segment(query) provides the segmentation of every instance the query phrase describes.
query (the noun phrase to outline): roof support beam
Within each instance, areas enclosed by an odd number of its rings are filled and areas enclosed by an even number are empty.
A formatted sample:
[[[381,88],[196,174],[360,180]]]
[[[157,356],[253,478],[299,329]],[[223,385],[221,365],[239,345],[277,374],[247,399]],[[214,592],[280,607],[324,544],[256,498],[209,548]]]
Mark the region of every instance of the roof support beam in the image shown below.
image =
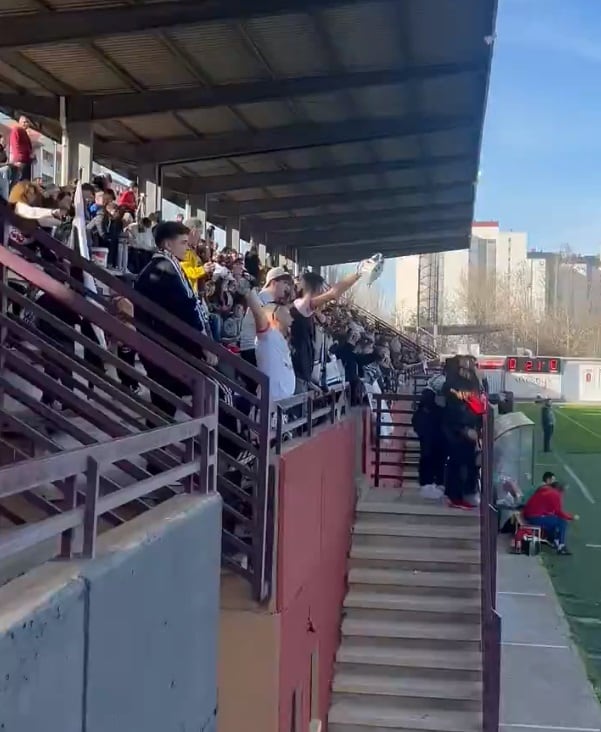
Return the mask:
[[[358,176],[409,170],[419,170],[427,168],[447,165],[469,163],[471,158],[465,155],[449,155],[422,159],[382,161],[374,163],[364,163],[294,170],[288,170],[253,173],[245,173],[207,177],[185,177],[165,176],[165,187],[188,195],[203,195],[270,186],[289,185],[324,180],[335,180]]]
[[[477,129],[478,120],[474,117],[463,115],[450,115],[445,116],[362,119],[324,124],[294,125],[271,129],[210,135],[201,139],[192,137],[169,139],[135,145],[119,142],[98,142],[97,149],[99,155],[106,158],[138,162],[164,164],[227,157],[233,157],[295,149],[315,147],[385,138],[393,138],[461,129]]]
[[[328,194],[315,194],[266,199],[251,200],[232,203],[209,201],[209,211],[221,217],[250,216],[267,213],[284,212],[330,205],[354,203],[412,195],[446,193],[457,193],[464,194],[458,197],[459,202],[463,202],[473,196],[473,183],[469,180],[461,180],[450,183],[428,186],[409,186],[394,188],[383,188]],[[402,213],[402,205],[398,210]]]
[[[59,98],[55,96],[47,96],[27,94],[14,94],[0,93],[0,106],[16,110],[28,115],[35,116],[40,116],[56,120],[59,118]]]
[[[451,235],[447,237],[441,236],[433,236],[429,239],[418,242],[411,241],[403,242],[397,239],[386,242],[375,240],[366,241],[358,243],[349,243],[331,248],[308,250],[297,247],[300,256],[307,259],[316,266],[322,266],[357,261],[378,251],[388,258],[418,254],[440,252],[469,248],[469,238],[465,236]]]
[[[447,215],[464,216],[468,221],[471,215],[472,201],[468,199],[464,202],[438,205],[387,208],[372,210],[359,210],[351,213],[272,218],[255,217],[246,219],[242,228],[244,239],[254,233],[274,235],[284,233],[293,237],[298,234],[319,236],[323,233],[327,234],[331,229],[338,230],[342,227],[369,225],[377,225],[385,223],[394,223],[401,224],[439,221]]]
[[[366,0],[252,0],[183,0],[175,6],[172,2],[162,2],[59,12],[52,15],[40,12],[23,14],[10,14],[2,16],[2,34],[0,38],[0,48],[15,49],[68,41],[74,41],[131,32],[162,29],[221,21],[247,20],[254,18],[308,10],[317,7],[321,8],[355,4]]]
[[[415,223],[411,224],[394,222],[383,224],[374,224],[370,226],[352,227],[325,232],[317,232],[313,234],[277,235],[267,237],[269,243],[282,244],[308,250],[319,249],[325,247],[343,245],[372,240],[389,239],[396,241],[408,238],[413,241],[420,238],[431,238],[432,233],[452,234],[457,237],[463,234],[468,227],[468,217],[460,216],[429,223]]]
[[[338,74],[329,76],[314,76],[285,79],[272,79],[255,82],[226,84],[212,87],[202,86],[153,92],[74,96],[71,100],[72,116],[77,121],[96,121],[172,111],[247,104],[300,96],[331,93],[347,89],[404,84],[409,81],[430,79],[470,72],[483,71],[480,63],[463,63],[410,67],[398,70],[387,69]]]

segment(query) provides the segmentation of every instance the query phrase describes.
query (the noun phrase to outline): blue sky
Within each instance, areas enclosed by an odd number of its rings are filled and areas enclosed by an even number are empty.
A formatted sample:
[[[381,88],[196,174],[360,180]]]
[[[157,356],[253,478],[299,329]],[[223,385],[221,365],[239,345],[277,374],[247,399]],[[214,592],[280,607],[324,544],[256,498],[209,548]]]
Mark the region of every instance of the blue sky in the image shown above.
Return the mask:
[[[599,199],[601,162],[601,0],[499,0],[497,32],[478,188],[476,214],[479,219],[498,219],[503,229],[526,230],[531,248],[556,249],[566,242],[581,253],[601,253],[601,203]]]

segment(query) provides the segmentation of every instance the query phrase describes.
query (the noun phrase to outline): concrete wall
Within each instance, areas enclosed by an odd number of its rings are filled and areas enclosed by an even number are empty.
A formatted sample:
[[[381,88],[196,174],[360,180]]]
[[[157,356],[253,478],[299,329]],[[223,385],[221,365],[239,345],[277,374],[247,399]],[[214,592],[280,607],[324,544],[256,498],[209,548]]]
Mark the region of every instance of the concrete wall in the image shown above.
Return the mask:
[[[0,729],[4,732],[125,732],[138,729],[147,732],[214,732],[217,697],[216,691],[221,502],[219,497],[179,496],[133,521],[100,537],[97,558],[89,561],[51,562],[0,588]]]

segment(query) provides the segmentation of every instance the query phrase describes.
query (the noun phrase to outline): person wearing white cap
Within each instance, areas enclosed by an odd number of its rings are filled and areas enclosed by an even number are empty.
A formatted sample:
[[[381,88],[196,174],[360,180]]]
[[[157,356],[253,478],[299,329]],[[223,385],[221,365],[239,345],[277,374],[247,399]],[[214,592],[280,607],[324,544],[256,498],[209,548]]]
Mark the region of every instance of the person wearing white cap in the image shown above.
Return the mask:
[[[289,300],[293,287],[292,275],[283,267],[274,267],[267,272],[265,286],[257,295],[263,305],[272,303],[281,304],[286,304]],[[249,307],[243,319],[240,334],[240,350],[242,358],[256,367],[255,341],[256,335],[255,319]]]

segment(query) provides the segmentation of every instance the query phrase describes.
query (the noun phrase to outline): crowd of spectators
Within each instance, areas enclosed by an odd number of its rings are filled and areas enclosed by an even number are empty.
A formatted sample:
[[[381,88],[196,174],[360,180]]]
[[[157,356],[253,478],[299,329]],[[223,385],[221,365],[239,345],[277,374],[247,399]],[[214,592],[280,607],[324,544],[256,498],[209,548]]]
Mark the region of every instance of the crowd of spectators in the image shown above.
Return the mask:
[[[398,336],[377,329],[339,298],[363,276],[370,276],[378,265],[371,258],[360,264],[358,270],[337,283],[327,284],[319,274],[309,271],[296,276],[288,269],[260,259],[258,247],[253,243],[245,254],[216,246],[213,226],[205,229],[199,219],[161,221],[160,212],[146,212],[145,201],[134,183],[116,194],[110,176],[100,176],[81,186],[88,249],[96,261],[132,280],[139,291],[214,340],[269,375],[273,402],[304,392],[324,393],[334,385],[349,384],[353,403],[361,403],[374,383],[382,391],[397,391],[408,356]],[[34,221],[65,243],[72,243],[76,184],[60,187],[25,178],[32,169],[24,163],[11,168],[9,200],[18,216]],[[29,245],[34,239],[16,228],[9,233],[12,246]],[[118,311],[127,321],[134,312],[130,303],[120,301]],[[120,344],[120,358],[134,365],[136,354]],[[124,373],[119,377],[130,390],[138,390],[138,383]],[[28,121],[23,118],[15,129],[26,135]],[[201,356],[216,368],[220,366],[207,351]],[[164,373],[154,376],[160,382],[168,381]]]

